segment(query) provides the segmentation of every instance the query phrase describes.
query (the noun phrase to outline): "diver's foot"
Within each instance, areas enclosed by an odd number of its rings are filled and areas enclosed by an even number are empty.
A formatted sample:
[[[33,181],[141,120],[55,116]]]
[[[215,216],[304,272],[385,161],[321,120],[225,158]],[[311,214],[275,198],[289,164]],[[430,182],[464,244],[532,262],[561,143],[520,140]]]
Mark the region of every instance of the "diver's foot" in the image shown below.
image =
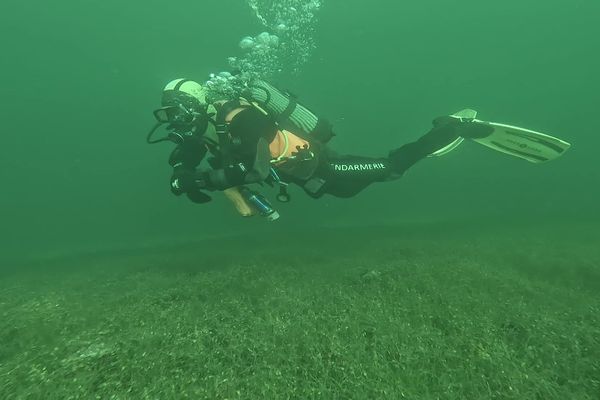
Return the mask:
[[[451,115],[443,115],[445,116],[440,116],[436,118],[432,121],[433,126],[437,128],[439,127],[446,126],[452,126],[456,127],[457,126],[465,120],[461,118]]]
[[[457,132],[461,137],[471,139],[477,139],[484,138],[488,136],[493,133],[495,127],[483,122],[479,122],[470,121],[461,123],[457,127]]]
[[[494,131],[493,127],[485,123],[479,121],[475,121],[471,118],[463,118],[451,115],[436,117],[433,121],[434,128],[445,126],[451,127],[458,136],[465,138],[472,139],[483,138],[489,136]]]

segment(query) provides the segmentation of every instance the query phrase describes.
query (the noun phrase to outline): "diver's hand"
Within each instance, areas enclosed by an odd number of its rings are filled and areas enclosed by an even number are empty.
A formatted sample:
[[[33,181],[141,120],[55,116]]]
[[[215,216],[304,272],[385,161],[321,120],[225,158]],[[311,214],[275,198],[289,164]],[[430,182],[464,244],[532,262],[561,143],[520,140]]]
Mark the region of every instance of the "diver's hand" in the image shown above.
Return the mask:
[[[207,183],[206,174],[201,172],[186,170],[176,170],[172,175],[170,183],[171,191],[174,195],[179,196],[184,193],[197,193],[198,191],[207,189]]]
[[[199,204],[210,202],[212,199],[210,196],[198,190],[199,191],[193,192],[188,192],[187,195],[188,199],[193,202]]]

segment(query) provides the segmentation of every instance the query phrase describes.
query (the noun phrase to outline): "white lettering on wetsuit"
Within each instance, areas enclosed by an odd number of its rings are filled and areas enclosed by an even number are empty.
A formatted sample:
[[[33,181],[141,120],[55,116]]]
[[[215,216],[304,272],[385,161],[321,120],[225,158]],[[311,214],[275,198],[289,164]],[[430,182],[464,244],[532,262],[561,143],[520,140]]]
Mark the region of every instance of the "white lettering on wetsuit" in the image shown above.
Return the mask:
[[[378,170],[382,170],[386,169],[386,165],[382,163],[372,163],[350,164],[332,164],[331,165],[335,171],[355,171]]]

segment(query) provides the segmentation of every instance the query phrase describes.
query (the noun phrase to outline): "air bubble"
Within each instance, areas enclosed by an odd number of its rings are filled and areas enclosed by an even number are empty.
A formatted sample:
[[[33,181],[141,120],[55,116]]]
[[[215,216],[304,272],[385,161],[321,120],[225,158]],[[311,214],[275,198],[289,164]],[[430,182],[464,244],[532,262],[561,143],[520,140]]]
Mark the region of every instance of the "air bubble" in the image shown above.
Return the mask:
[[[210,99],[220,99],[238,95],[249,81],[257,78],[271,80],[283,73],[297,74],[310,59],[315,48],[314,34],[317,22],[317,12],[322,6],[322,0],[245,0],[259,21],[264,27],[264,31],[254,35],[247,35],[240,40],[239,46],[243,52],[239,57],[229,56],[227,61],[231,70],[237,72],[232,76],[219,74],[211,75],[209,95]]]
[[[256,43],[255,42],[253,38],[249,36],[247,36],[243,38],[242,39],[239,43],[239,47],[244,50],[248,50],[254,47]]]

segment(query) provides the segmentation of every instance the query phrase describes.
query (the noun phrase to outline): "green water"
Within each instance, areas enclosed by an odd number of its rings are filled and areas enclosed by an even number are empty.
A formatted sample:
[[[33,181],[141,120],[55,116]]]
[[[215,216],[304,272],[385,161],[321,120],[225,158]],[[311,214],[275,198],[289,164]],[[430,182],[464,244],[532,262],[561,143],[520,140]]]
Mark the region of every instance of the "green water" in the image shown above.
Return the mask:
[[[282,74],[276,80],[334,123],[338,135],[331,145],[341,152],[378,156],[427,132],[434,117],[469,107],[479,110],[479,117],[547,132],[574,144],[561,159],[537,166],[468,142],[446,157],[420,162],[400,181],[375,185],[353,199],[309,199],[296,187],[290,204],[278,205],[282,218],[276,223],[238,217],[221,197],[201,207],[169,193],[168,145],[147,146],[144,141],[165,83],[180,76],[204,81],[209,73],[225,69],[227,57],[238,52],[238,39],[264,30],[243,0],[157,2],[114,1],[28,2],[6,0],[0,16],[3,138],[0,154],[2,243],[0,250],[0,399],[178,399],[185,398],[462,399],[596,399],[600,390],[600,253],[599,181],[596,122],[599,94],[600,3],[591,0],[472,2],[327,1],[319,12],[315,39],[318,47],[299,75]]]

